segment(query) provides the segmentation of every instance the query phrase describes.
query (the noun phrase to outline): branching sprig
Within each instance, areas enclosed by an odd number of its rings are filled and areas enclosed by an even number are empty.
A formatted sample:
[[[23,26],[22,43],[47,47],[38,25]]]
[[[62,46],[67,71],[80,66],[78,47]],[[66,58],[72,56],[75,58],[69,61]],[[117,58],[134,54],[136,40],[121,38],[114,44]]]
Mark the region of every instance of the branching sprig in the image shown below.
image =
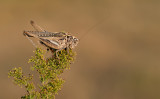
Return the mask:
[[[64,81],[60,76],[66,69],[70,69],[70,65],[74,60],[75,53],[70,49],[69,51],[65,50],[65,49],[57,53],[58,57],[57,59],[55,53],[51,58],[45,59],[44,54],[45,56],[45,51],[39,48],[37,48],[35,52],[35,56],[30,59],[29,58],[29,63],[32,62],[33,64],[31,68],[31,70],[35,70],[38,72],[40,81],[40,84],[34,84],[33,79],[33,75],[29,74],[29,76],[24,76],[23,72],[21,67],[17,68],[13,68],[13,69],[9,71],[8,75],[10,76],[8,77],[13,77],[13,80],[15,84],[20,86],[21,87],[25,87],[26,89],[27,94],[21,97],[23,99],[55,99],[55,95],[58,94],[58,91],[61,90],[62,84],[63,86]],[[38,91],[35,89],[39,89]]]

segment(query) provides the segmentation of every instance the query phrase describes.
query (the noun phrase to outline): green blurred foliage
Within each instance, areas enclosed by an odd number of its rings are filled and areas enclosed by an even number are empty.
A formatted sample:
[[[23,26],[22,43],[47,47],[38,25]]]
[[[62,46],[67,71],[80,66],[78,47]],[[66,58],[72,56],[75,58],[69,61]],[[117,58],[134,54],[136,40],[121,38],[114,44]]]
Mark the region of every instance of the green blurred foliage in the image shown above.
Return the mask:
[[[28,63],[33,62],[33,67],[32,65],[31,70],[35,70],[38,72],[40,81],[41,84],[34,84],[33,79],[33,75],[29,74],[29,76],[28,77],[24,76],[23,72],[21,67],[17,68],[14,68],[8,73],[9,77],[13,77],[13,80],[15,84],[26,88],[27,95],[20,97],[23,99],[40,99],[38,98],[45,99],[51,99],[55,98],[55,96],[61,88],[64,82],[64,81],[60,76],[66,69],[70,69],[70,64],[73,62],[75,54],[70,48],[69,52],[65,51],[67,50],[61,50],[61,51],[57,53],[58,57],[58,59],[54,53],[51,58],[45,59],[44,56],[45,52],[42,49],[38,48],[37,48],[35,52],[35,56],[30,59]],[[38,91],[35,89],[39,89],[39,91]]]

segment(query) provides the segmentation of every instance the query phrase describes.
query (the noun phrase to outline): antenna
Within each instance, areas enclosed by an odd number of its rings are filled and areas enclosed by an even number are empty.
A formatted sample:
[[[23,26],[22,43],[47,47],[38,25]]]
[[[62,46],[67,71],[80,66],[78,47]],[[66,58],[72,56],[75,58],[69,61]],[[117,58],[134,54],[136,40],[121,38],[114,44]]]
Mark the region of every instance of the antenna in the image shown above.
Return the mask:
[[[105,21],[106,18],[105,18],[101,20],[97,23],[88,29],[80,38],[81,41],[86,35],[90,33],[90,31],[94,29],[94,28],[98,26]]]

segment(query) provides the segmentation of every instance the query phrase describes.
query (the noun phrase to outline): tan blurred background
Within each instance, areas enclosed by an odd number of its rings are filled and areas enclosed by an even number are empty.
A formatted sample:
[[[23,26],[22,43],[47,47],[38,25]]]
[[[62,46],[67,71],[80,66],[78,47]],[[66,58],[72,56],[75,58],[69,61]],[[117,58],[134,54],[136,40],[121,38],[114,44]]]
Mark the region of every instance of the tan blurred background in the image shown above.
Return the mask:
[[[12,68],[22,66],[26,75],[31,65],[27,63],[29,58],[35,54],[33,52],[34,48],[32,45],[22,34],[23,30],[34,30],[29,23],[30,20],[34,20],[38,24],[47,30],[52,32],[67,31],[71,33],[79,38],[86,33],[87,33],[75,49],[77,56],[69,71],[65,71],[63,77],[66,81],[62,89],[56,97],[56,99],[160,99],[160,0],[0,0],[0,62],[1,66],[0,73],[0,99],[20,99],[21,96],[25,94],[24,89],[13,84],[11,80],[7,76],[8,71]]]

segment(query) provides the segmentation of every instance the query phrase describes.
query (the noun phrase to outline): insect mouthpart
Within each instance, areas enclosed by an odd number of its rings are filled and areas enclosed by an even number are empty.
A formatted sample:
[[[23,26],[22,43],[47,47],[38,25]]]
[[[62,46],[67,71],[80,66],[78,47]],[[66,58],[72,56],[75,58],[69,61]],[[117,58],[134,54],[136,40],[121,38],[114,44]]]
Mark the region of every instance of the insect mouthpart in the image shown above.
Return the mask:
[[[76,37],[72,36],[72,40],[70,42],[70,48],[73,49],[76,45],[77,47],[77,45],[79,41]]]
[[[76,38],[73,39],[74,43],[78,43],[79,40]]]

